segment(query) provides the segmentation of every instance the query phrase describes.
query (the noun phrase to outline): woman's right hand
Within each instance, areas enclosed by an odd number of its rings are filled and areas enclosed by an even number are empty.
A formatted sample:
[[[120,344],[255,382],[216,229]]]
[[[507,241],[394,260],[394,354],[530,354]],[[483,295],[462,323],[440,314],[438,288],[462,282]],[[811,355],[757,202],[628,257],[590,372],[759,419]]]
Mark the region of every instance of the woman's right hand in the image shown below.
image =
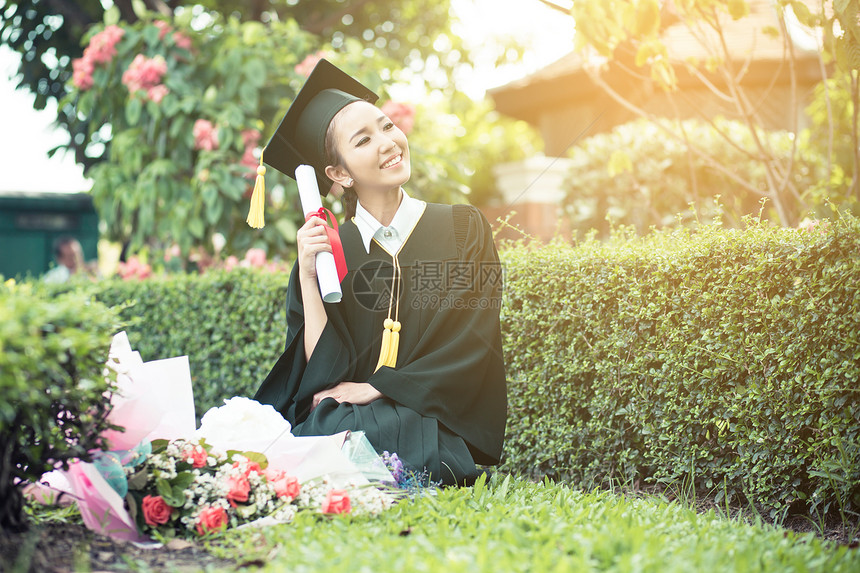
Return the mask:
[[[308,279],[316,279],[315,257],[320,252],[333,252],[325,229],[326,225],[321,218],[313,216],[297,231],[297,246],[300,277]]]

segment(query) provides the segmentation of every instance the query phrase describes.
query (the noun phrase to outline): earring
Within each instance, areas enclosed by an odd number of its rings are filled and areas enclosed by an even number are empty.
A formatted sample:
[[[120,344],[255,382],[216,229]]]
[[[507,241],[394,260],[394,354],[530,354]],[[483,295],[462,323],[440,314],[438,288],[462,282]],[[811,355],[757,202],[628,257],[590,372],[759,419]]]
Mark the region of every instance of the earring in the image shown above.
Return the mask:
[[[353,180],[354,179],[350,178],[347,183],[346,187],[351,187],[353,184]]]

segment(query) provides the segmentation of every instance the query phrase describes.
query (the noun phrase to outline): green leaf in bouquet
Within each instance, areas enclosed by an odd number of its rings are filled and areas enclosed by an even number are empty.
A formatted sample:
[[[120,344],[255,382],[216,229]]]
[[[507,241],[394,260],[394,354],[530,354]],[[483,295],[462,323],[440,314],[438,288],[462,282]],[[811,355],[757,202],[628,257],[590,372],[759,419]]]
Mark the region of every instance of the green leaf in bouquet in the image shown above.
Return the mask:
[[[151,441],[152,453],[155,454],[160,453],[165,450],[169,442],[167,439],[156,439]]]
[[[134,490],[140,490],[144,489],[148,480],[148,471],[144,468],[143,468],[130,475],[127,480],[129,489]]]
[[[171,485],[167,480],[163,478],[156,479],[156,490],[159,495],[166,499],[168,497],[172,494]]]
[[[181,507],[185,503],[184,488],[177,486],[172,486],[170,482],[163,478],[159,478],[156,482],[156,489],[158,493],[167,504],[172,507]]]
[[[174,489],[178,486],[183,490],[188,488],[194,481],[195,477],[190,471],[185,471],[178,474],[175,478],[171,480]]]
[[[140,492],[134,491],[131,491],[125,496],[125,500],[128,507],[129,514],[136,525],[137,529],[142,532],[145,525],[145,522],[143,512],[139,510],[142,502],[143,494]]]
[[[268,465],[268,461],[265,455],[261,453],[257,452],[237,452],[244,456],[250,461],[255,462],[259,465],[261,469],[265,469]]]
[[[171,495],[170,499],[165,499],[166,503],[172,507],[182,507],[185,503],[186,499],[185,494],[185,487],[175,486],[175,484],[172,488]]]
[[[137,514],[138,514],[136,501],[134,497],[131,493],[127,493],[125,497],[126,504],[128,508],[129,515],[136,524],[137,521]]]
[[[256,503],[252,503],[247,505],[238,505],[235,509],[237,515],[246,520],[252,518],[258,510]]]

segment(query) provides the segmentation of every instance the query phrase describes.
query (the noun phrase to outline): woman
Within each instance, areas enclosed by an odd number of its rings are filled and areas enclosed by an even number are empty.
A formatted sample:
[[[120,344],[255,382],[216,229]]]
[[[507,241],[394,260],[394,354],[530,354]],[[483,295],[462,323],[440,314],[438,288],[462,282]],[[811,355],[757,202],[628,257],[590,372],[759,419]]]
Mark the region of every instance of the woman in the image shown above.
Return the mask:
[[[477,475],[476,464],[495,464],[499,460],[505,427],[506,395],[499,323],[501,270],[489,226],[479,211],[471,206],[428,204],[408,196],[402,188],[411,175],[407,137],[373,103],[376,95],[323,59],[313,71],[265,150],[265,162],[293,177],[297,164],[314,165],[322,189],[342,186],[347,216],[339,231],[348,271],[341,285],[344,296],[339,304],[324,303],[319,293],[314,264],[317,253],[333,250],[321,219],[311,216],[297,233],[298,259],[292,271],[288,294],[286,349],[255,396],[258,401],[271,404],[291,422],[295,435],[326,435],[348,430],[362,430],[376,450],[394,452],[415,471],[427,470],[431,480],[449,484],[471,483]]]

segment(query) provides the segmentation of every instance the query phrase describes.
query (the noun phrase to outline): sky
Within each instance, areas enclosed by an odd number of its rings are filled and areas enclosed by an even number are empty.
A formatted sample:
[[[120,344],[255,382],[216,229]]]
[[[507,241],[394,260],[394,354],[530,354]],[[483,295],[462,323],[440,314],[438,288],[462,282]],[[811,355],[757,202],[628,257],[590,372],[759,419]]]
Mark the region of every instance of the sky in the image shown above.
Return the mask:
[[[454,30],[462,35],[479,69],[461,86],[471,97],[480,97],[484,90],[504,84],[535,71],[571,51],[573,47],[573,21],[562,13],[547,7],[538,0],[452,0],[452,7],[462,24]],[[16,82],[14,78],[20,56],[4,45],[0,45],[0,127],[3,135],[0,139],[0,191],[32,191],[77,192],[90,190],[91,182],[83,176],[81,167],[76,164],[72,153],[59,152],[52,158],[47,157],[48,150],[67,141],[69,135],[51,126],[56,114],[55,105],[38,112],[33,109],[34,97],[27,91],[14,89]],[[512,38],[528,48],[523,59],[517,66],[494,69],[490,60],[495,56],[481,51],[481,47],[502,38]]]

